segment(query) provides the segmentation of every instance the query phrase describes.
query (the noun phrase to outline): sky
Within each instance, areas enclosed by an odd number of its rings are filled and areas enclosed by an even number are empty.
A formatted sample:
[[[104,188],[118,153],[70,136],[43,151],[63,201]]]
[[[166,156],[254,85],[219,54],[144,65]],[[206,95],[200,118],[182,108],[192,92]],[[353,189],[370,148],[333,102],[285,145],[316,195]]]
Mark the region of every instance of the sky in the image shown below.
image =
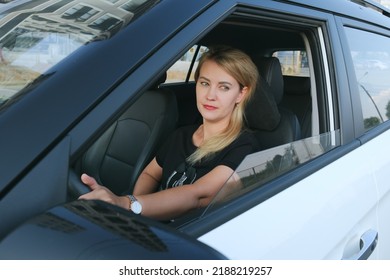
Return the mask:
[[[390,0],[373,0],[380,3],[383,4],[381,5],[388,7],[386,8],[390,8]]]

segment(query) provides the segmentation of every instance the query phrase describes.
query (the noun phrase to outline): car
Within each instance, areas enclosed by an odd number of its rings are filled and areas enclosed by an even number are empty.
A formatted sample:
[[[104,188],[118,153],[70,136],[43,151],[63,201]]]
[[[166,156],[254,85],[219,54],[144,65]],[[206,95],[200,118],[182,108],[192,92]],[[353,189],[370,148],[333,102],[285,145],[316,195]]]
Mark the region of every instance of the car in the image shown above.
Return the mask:
[[[390,10],[371,0],[334,0],[320,1],[298,0],[202,0],[192,1],[170,0],[79,0],[66,1],[40,0],[36,1],[16,1],[0,6],[0,174],[0,259],[270,259],[320,260],[325,259],[390,259],[390,172],[390,49]],[[78,200],[79,196],[89,190],[80,182],[80,175],[85,171],[118,194],[131,193],[135,180],[163,142],[176,128],[202,121],[195,105],[194,71],[200,55],[214,45],[228,45],[245,51],[257,66],[261,77],[254,98],[248,106],[246,123],[259,141],[261,149],[246,157],[235,172],[240,178],[243,187],[234,191],[224,185],[207,207],[194,210],[174,220],[159,222],[104,202]]]

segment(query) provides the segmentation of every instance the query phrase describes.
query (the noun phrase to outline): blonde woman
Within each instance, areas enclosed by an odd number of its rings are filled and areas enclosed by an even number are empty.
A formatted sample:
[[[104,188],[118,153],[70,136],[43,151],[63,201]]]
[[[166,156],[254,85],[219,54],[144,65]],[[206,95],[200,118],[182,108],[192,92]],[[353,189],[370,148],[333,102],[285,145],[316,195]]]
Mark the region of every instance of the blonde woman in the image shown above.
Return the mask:
[[[80,199],[96,199],[105,201],[133,211],[135,213],[161,220],[167,220],[172,219],[196,208],[207,206],[215,195],[226,182],[235,181],[234,171],[247,154],[253,153],[256,145],[254,139],[250,132],[245,130],[244,123],[244,109],[255,89],[258,78],[257,68],[246,54],[236,49],[228,47],[216,47],[209,50],[201,57],[195,74],[197,107],[203,119],[203,124],[179,128],[166,142],[160,149],[155,158],[148,164],[139,177],[134,188],[133,195],[123,196],[116,196],[108,189],[100,185],[90,176],[83,174],[80,179],[93,191],[81,196]]]

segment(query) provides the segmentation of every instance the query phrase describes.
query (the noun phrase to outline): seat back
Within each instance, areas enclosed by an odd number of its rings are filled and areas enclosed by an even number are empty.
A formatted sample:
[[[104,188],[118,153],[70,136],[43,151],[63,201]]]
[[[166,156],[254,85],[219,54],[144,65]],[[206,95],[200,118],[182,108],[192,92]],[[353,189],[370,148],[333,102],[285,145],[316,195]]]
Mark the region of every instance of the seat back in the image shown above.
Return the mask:
[[[302,138],[312,137],[311,126],[312,121],[311,119],[312,107],[311,88],[310,81],[310,77],[290,76],[284,76],[284,94],[282,102],[282,106],[288,108],[296,114],[298,118],[301,127],[302,133]]]
[[[261,57],[254,59],[254,62],[258,68],[260,76],[259,84],[254,95],[254,103],[257,103],[257,107],[252,104],[248,108],[247,115],[258,115],[257,117],[256,124],[262,122],[262,125],[257,125],[249,124],[250,128],[255,129],[255,134],[262,149],[266,149],[280,145],[298,140],[301,136],[301,131],[299,122],[297,116],[291,111],[285,108],[280,105],[283,97],[283,77],[279,60],[274,57]],[[249,122],[249,123],[253,122],[253,116]],[[264,110],[270,114],[264,114]],[[261,120],[262,117],[267,120]],[[267,99],[267,103],[263,101]],[[260,114],[264,115],[260,118]]]
[[[167,136],[176,128],[177,116],[177,106],[175,96],[173,92],[157,88],[153,88],[145,92],[90,148],[83,157],[81,167],[82,171],[94,177],[101,184],[107,187],[116,194],[132,193],[134,185],[139,175],[154,156],[158,147]]]

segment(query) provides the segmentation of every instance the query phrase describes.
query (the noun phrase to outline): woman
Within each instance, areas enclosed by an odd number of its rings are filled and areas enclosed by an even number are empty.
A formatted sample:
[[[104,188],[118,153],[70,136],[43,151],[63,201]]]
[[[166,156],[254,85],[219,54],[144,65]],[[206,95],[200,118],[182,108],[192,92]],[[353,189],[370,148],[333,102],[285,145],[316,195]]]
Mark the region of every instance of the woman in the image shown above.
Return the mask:
[[[257,68],[246,54],[236,49],[228,47],[218,47],[209,49],[201,58],[195,73],[197,107],[203,119],[202,125],[179,128],[165,144],[161,147],[156,156],[145,168],[136,182],[133,195],[127,196],[116,196],[106,188],[98,184],[93,178],[83,173],[81,179],[92,191],[81,196],[80,199],[99,199],[131,210],[135,213],[162,220],[169,220],[185,213],[192,209],[206,206],[225,183],[234,183],[238,176],[234,175],[234,171],[247,154],[254,152],[255,148],[255,141],[251,134],[244,129],[244,108],[254,91],[258,78]]]

